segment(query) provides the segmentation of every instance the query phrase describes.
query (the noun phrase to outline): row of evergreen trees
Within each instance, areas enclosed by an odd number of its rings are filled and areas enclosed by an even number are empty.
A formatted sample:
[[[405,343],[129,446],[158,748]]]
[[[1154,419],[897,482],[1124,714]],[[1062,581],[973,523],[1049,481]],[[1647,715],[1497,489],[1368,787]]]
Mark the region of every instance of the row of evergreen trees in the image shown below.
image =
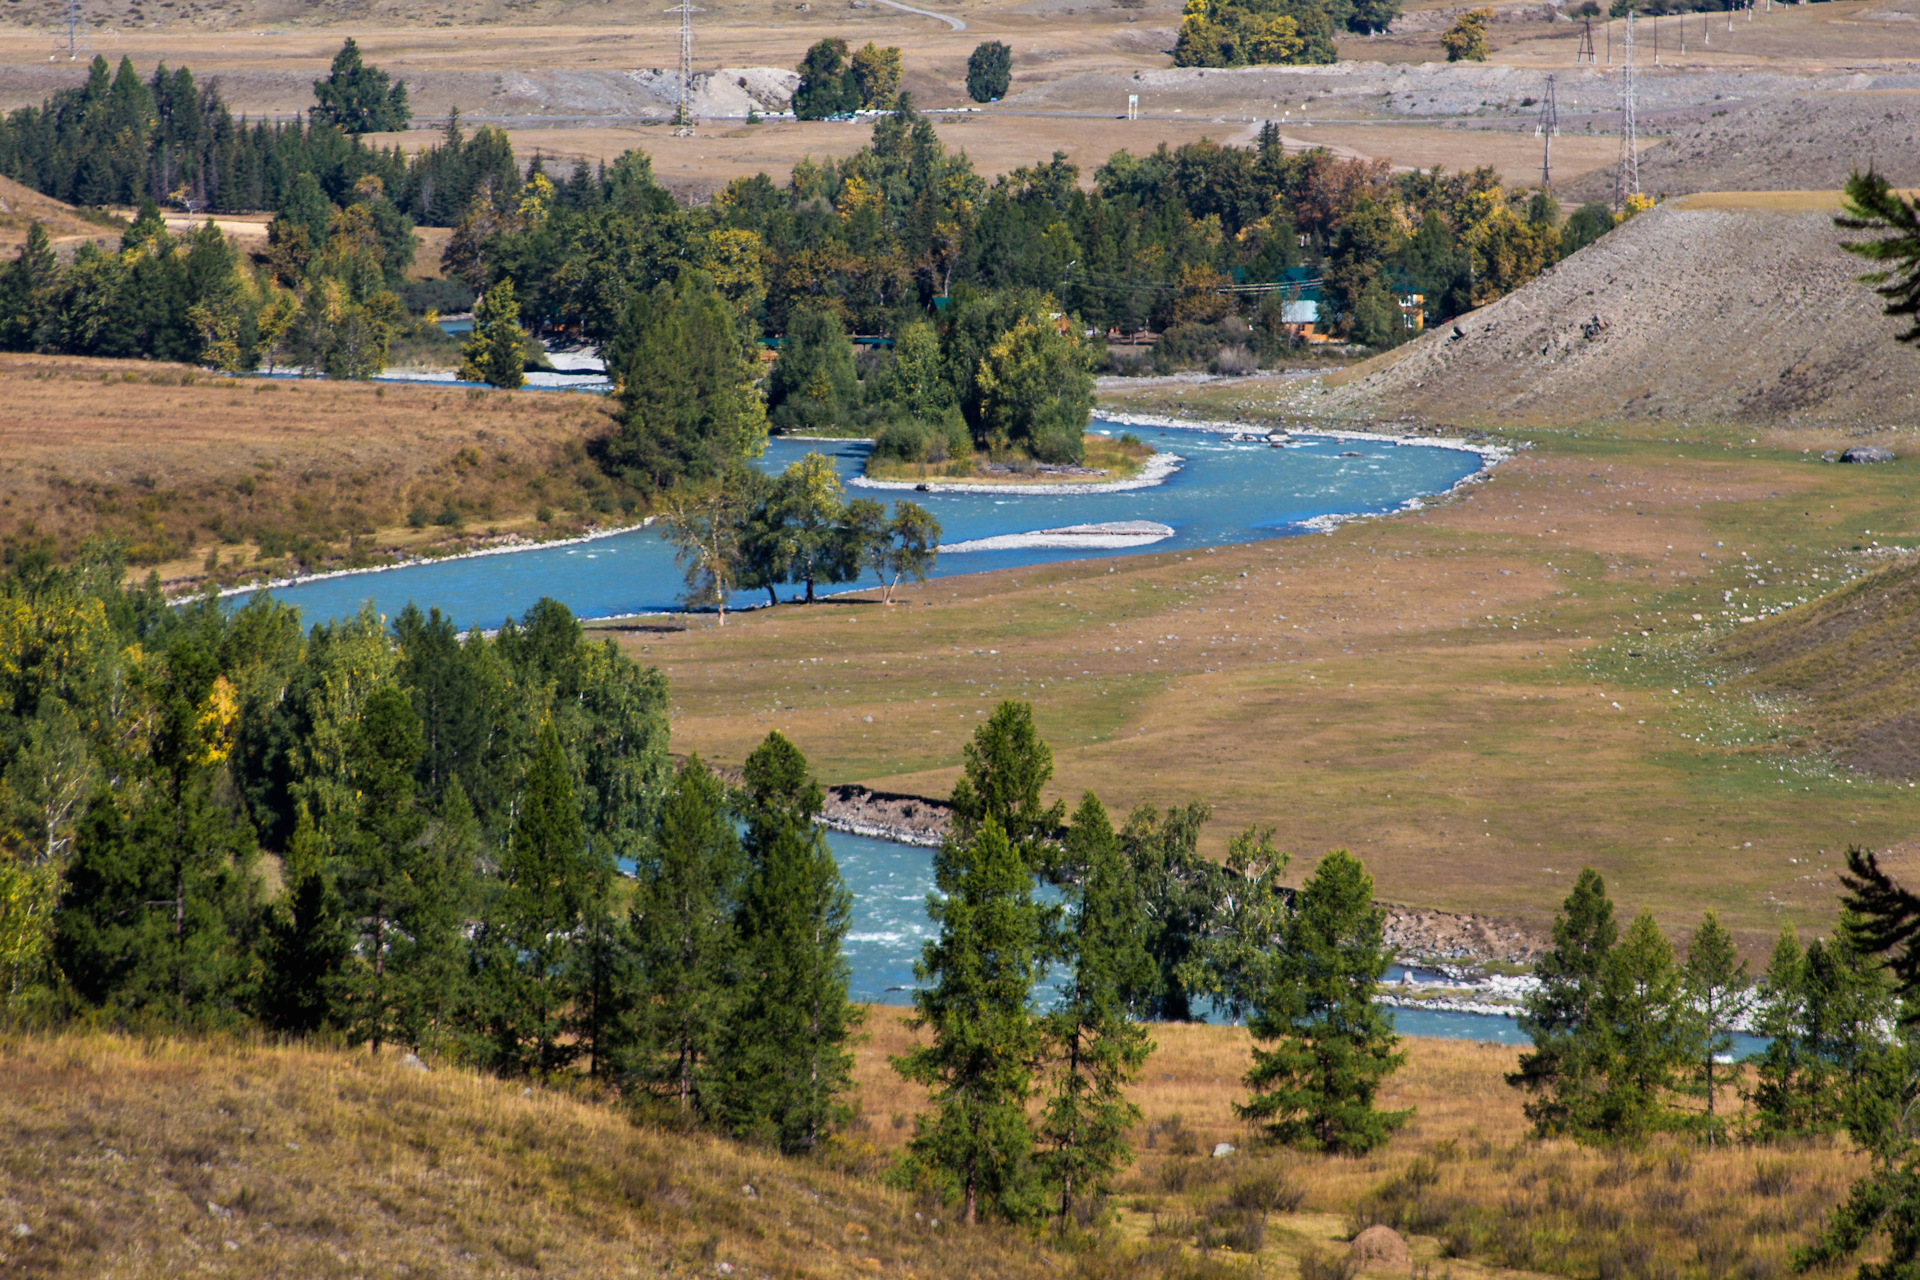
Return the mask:
[[[1176,909],[1154,877],[1157,815],[1139,811],[1117,832],[1097,797],[1086,792],[1069,821],[1062,801],[1046,806],[1040,793],[1052,776],[1052,754],[1036,733],[1029,705],[1003,702],[964,750],[964,772],[951,797],[952,827],[934,859],[936,890],[927,904],[940,935],[924,947],[910,1026],[928,1033],[928,1043],[894,1060],[895,1071],[930,1091],[896,1177],[960,1203],[964,1222],[986,1214],[1018,1221],[1056,1214],[1064,1226],[1097,1202],[1132,1156],[1129,1133],[1141,1115],[1125,1095],[1154,1048],[1141,1015],[1170,1005],[1155,953],[1155,923]],[[1374,1104],[1380,1083],[1403,1063],[1389,1015],[1373,1000],[1389,959],[1371,881],[1357,860],[1340,849],[1327,856],[1296,897],[1277,890],[1285,859],[1273,851],[1269,832],[1239,837],[1228,869],[1238,902],[1207,929],[1191,968],[1240,1001],[1257,1046],[1245,1080],[1252,1097],[1237,1110],[1279,1142],[1332,1151],[1363,1152],[1383,1143],[1412,1113],[1379,1111]],[[1052,974],[1059,994],[1049,1008],[1036,1004],[1035,988]],[[1034,894],[1041,882],[1061,889],[1060,906],[1043,907]]]
[[[1832,937],[1801,945],[1792,928],[1783,928],[1764,973],[1755,981],[1714,912],[1705,914],[1681,960],[1649,912],[1620,929],[1600,874],[1584,870],[1555,921],[1553,946],[1536,968],[1543,985],[1529,1000],[1521,1025],[1534,1042],[1509,1082],[1530,1094],[1525,1110],[1541,1134],[1564,1133],[1591,1140],[1633,1139],[1662,1128],[1698,1131],[1710,1142],[1739,1137],[1758,1142],[1878,1124],[1888,1106],[1899,1108],[1920,1065],[1903,1030],[1913,1015],[1877,953],[1886,947],[1860,909],[1844,910]],[[1768,1042],[1747,1073],[1729,1065],[1736,1031],[1748,1029]],[[1742,1080],[1746,1110],[1729,1115],[1724,1095]],[[1866,854],[1850,855],[1864,868]]]
[[[387,86],[383,73],[363,66],[349,40],[328,79],[316,83],[316,105],[308,117],[281,121],[235,119],[214,81],[198,82],[189,68],[158,65],[144,82],[128,57],[115,69],[96,54],[84,84],[55,92],[39,107],[20,107],[0,120],[0,173],[54,198],[83,206],[131,205],[147,200],[209,212],[274,211],[284,207],[300,174],[311,174],[334,204],[347,205],[362,178],[376,176],[397,207],[423,225],[452,226],[466,216],[474,193],[488,183],[518,189],[522,172],[503,133],[487,128],[468,138],[453,118],[441,143],[409,157],[397,146],[377,150],[360,140],[365,128],[404,128],[405,85]]]

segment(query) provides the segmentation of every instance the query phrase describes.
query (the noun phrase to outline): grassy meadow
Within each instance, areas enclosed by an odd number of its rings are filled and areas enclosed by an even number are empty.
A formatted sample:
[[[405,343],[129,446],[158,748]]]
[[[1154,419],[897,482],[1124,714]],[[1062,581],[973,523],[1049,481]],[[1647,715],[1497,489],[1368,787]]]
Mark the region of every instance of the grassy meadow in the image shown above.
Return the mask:
[[[671,677],[676,748],[736,762],[771,728],[791,736],[826,780],[937,797],[951,789],[966,736],[1000,698],[1029,699],[1056,757],[1056,793],[1095,789],[1111,809],[1203,799],[1216,806],[1205,849],[1250,823],[1276,826],[1302,877],[1325,849],[1346,845],[1365,860],[1386,900],[1500,915],[1540,931],[1583,864],[1599,867],[1625,912],[1650,907],[1675,934],[1714,906],[1757,959],[1784,921],[1818,930],[1833,918],[1836,859],[1850,841],[1902,853],[1920,811],[1904,758],[1876,778],[1848,769],[1806,699],[1742,680],[1721,644],[1772,611],[1860,579],[1915,542],[1909,461],[1871,467],[1829,465],[1820,454],[1854,441],[1817,434],[1699,426],[1662,438],[1659,425],[1505,432],[1526,445],[1483,482],[1425,510],[1306,536],[1203,551],[1093,560],[928,582],[887,609],[872,590],[663,633],[622,629],[624,641]],[[1145,388],[1106,407],[1298,425],[1283,385],[1251,380]]]

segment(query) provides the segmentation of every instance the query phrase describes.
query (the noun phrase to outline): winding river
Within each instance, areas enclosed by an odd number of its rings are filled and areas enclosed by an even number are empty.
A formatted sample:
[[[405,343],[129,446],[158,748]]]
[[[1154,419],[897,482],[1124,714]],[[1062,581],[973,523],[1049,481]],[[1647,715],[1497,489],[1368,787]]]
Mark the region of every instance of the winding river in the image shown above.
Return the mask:
[[[1149,443],[1184,460],[1162,485],[1121,491],[1060,493],[894,492],[849,486],[849,495],[915,500],[940,519],[945,546],[994,540],[994,548],[942,553],[935,572],[943,576],[1145,550],[1189,550],[1309,532],[1331,520],[1392,511],[1410,502],[1442,493],[1481,469],[1483,458],[1470,450],[1386,441],[1301,436],[1282,448],[1188,428],[1123,426],[1097,419],[1092,429],[1115,434],[1132,429]],[[550,595],[584,618],[611,617],[673,609],[683,584],[671,549],[655,530],[636,530],[577,544],[434,562],[376,572],[326,578],[276,589],[276,596],[299,607],[310,622],[351,614],[368,600],[389,617],[411,602],[438,607],[461,625],[494,626]],[[1119,521],[1152,521],[1172,530],[1158,541],[1116,547],[1003,545],[1010,537],[1065,526]],[[828,452],[847,481],[861,474],[867,443],[775,440],[758,465],[775,472],[811,450]],[[739,604],[766,603],[765,592],[742,593]]]
[[[1235,440],[1220,431],[1123,424],[1097,418],[1092,429],[1116,435],[1129,430],[1182,461],[1163,483],[1149,487],[1107,492],[894,492],[849,486],[849,493],[886,499],[910,496],[941,521],[944,546],[987,543],[986,547],[943,551],[935,572],[942,576],[1013,568],[1062,560],[1154,551],[1185,551],[1313,532],[1339,520],[1388,512],[1448,490],[1480,471],[1485,459],[1475,451],[1374,438],[1295,437],[1280,448],[1263,439]],[[461,625],[491,626],[551,595],[583,617],[612,617],[673,609],[682,583],[669,546],[652,530],[636,530],[576,544],[451,560],[296,584],[275,591],[312,621],[348,615],[368,601],[389,617],[410,602],[439,608]],[[854,900],[854,919],[846,947],[856,1000],[908,1004],[914,987],[913,966],[932,930],[924,907],[931,886],[931,851],[832,831],[828,836]],[[1515,1043],[1523,1041],[1512,1019],[1485,1014],[1399,1009],[1395,1021],[1404,1034]],[[1051,545],[1021,536],[1066,526],[1146,521],[1166,528],[1150,542],[1134,539],[1121,546]],[[776,472],[811,450],[827,452],[847,482],[861,474],[867,443],[775,440],[758,465]],[[765,593],[741,593],[740,604],[765,603]]]

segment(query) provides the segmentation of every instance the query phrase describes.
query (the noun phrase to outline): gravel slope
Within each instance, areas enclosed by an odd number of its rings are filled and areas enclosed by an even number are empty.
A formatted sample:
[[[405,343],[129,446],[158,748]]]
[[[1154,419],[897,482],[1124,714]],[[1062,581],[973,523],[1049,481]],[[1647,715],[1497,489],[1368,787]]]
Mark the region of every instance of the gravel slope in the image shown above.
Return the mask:
[[[1402,348],[1361,365],[1349,379],[1318,397],[1317,410],[1337,412],[1406,412],[1473,421],[1577,421],[1604,418],[1687,418],[1860,426],[1920,418],[1920,354],[1892,340],[1898,324],[1880,313],[1878,299],[1855,279],[1863,264],[1840,251],[1829,213],[1687,208],[1664,205],[1632,220],[1522,289]]]

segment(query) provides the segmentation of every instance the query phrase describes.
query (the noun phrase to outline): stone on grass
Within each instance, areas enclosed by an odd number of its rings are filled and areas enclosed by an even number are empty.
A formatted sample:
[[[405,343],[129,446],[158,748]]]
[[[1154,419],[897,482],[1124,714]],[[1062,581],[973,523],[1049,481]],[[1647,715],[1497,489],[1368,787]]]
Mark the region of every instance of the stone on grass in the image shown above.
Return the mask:
[[[1893,461],[1897,458],[1893,450],[1880,446],[1855,446],[1844,451],[1840,456],[1840,463],[1867,464]]]
[[[399,1062],[403,1068],[419,1072],[428,1072],[432,1070],[413,1052],[407,1052]]]
[[[1375,1270],[1404,1272],[1410,1269],[1411,1263],[1408,1248],[1402,1237],[1390,1227],[1376,1224],[1364,1230],[1355,1237],[1349,1249],[1349,1260],[1356,1270],[1362,1272]]]
[[[1233,1145],[1225,1142],[1221,1142],[1216,1144],[1212,1151],[1212,1157],[1216,1159],[1224,1158],[1233,1155],[1236,1149]]]

